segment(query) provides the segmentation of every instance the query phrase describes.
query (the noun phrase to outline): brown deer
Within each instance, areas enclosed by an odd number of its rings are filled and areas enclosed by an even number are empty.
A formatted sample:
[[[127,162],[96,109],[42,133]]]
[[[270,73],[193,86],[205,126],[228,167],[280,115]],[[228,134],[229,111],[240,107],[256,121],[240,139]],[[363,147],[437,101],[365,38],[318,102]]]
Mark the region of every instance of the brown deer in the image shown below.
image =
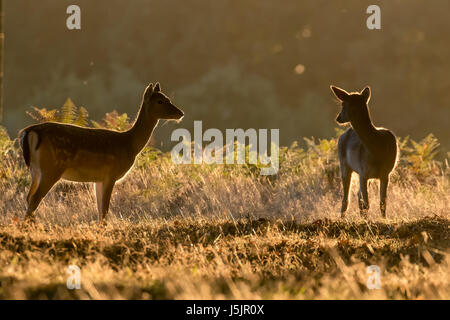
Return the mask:
[[[156,85],[151,84],[146,88],[137,117],[132,127],[127,131],[120,132],[111,130],[88,128],[67,124],[48,122],[30,126],[21,130],[19,134],[25,162],[30,169],[32,180],[31,185],[27,198],[28,208],[26,214],[26,219],[34,220],[34,212],[43,198],[59,179],[81,182],[94,182],[100,223],[105,219],[109,206],[111,194],[116,181],[124,177],[130,170],[134,163],[136,157],[148,142],[159,119],[176,120],[181,120],[184,114],[181,110],[174,105],[166,95],[161,92],[160,86],[157,82]]]
[[[342,89],[334,86],[329,86],[335,95],[342,103],[342,109],[336,119],[339,124],[345,124],[350,122],[351,126],[345,133],[340,136],[338,143],[338,151],[344,194],[341,210],[341,215],[344,216],[348,206],[348,199],[352,173],[353,171],[359,174],[360,189],[358,195],[359,208],[362,215],[366,214],[369,208],[369,204],[367,186],[368,179],[380,179],[380,209],[383,217],[386,217],[386,205],[387,189],[389,181],[389,176],[396,164],[397,156],[397,141],[395,135],[388,129],[375,127],[371,120],[368,107],[368,103],[371,93],[369,87],[364,88],[360,93],[356,92],[349,93]]]

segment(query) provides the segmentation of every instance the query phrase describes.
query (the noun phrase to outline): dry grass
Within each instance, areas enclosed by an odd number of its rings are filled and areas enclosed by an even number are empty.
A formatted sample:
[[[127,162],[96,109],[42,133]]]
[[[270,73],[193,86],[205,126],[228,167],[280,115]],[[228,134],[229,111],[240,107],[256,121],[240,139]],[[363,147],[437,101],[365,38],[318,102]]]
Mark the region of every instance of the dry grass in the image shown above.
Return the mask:
[[[281,169],[277,176],[268,179],[259,177],[257,167],[205,165],[172,165],[169,155],[157,155],[147,149],[140,157],[134,169],[114,190],[108,224],[103,227],[97,225],[95,198],[91,185],[60,182],[47,196],[38,209],[36,225],[23,225],[18,219],[24,216],[29,177],[17,149],[12,143],[2,151],[0,179],[0,298],[13,299],[147,299],[424,299],[450,299],[450,276],[449,167],[430,162],[424,169],[400,161],[388,193],[388,219],[382,219],[378,209],[378,184],[373,182],[370,187],[371,208],[367,219],[361,218],[357,210],[356,197],[357,184],[353,184],[350,211],[345,219],[339,219],[341,188],[335,156],[335,140],[329,140],[327,147],[323,141],[304,150],[293,147],[282,151]],[[68,290],[66,286],[66,269],[71,263],[81,267],[82,290]],[[379,265],[382,273],[380,290],[368,290],[366,268],[373,264]]]

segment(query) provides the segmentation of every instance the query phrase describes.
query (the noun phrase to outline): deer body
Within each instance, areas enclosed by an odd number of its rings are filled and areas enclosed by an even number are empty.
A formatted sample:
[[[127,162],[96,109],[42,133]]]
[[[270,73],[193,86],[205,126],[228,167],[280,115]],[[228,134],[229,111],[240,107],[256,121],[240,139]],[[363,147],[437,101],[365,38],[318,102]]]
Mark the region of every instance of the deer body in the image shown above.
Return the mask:
[[[352,172],[356,172],[359,176],[360,188],[358,195],[359,208],[363,215],[369,208],[369,204],[367,188],[368,179],[380,179],[380,209],[383,216],[386,217],[386,207],[387,189],[389,181],[389,176],[395,166],[397,158],[397,143],[395,135],[389,130],[375,127],[372,123],[367,105],[370,98],[370,90],[368,86],[360,93],[348,93],[344,90],[333,86],[330,87],[336,96],[342,103],[342,109],[336,120],[340,124],[350,122],[351,126],[344,134],[340,136],[338,143],[338,150],[344,194],[341,210],[341,214],[344,215],[348,207],[348,199],[351,180]]]
[[[22,130],[20,134],[20,140],[25,161],[31,172],[32,182],[27,198],[28,206],[26,217],[32,218],[34,212],[42,199],[59,179],[81,182],[94,182],[100,221],[105,218],[108,210],[111,195],[115,182],[123,178],[132,167],[136,157],[148,141],[159,119],[179,119],[183,118],[183,112],[172,104],[168,98],[160,91],[160,87],[157,83],[154,89],[152,84],[146,89],[137,119],[130,130],[121,132],[111,130],[87,128],[66,124],[49,122],[30,126]]]

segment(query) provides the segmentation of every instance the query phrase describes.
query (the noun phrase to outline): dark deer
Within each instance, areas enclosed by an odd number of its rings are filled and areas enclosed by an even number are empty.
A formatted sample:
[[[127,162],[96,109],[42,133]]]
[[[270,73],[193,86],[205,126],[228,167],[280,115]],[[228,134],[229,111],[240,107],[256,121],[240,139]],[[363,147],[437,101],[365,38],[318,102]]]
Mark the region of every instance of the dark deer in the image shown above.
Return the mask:
[[[342,89],[334,86],[330,86],[334,94],[342,103],[342,109],[336,120],[339,124],[345,124],[350,122],[351,126],[345,133],[340,136],[338,143],[338,151],[344,194],[341,210],[341,215],[343,217],[348,207],[348,199],[352,173],[353,171],[359,174],[360,189],[358,195],[359,208],[362,215],[366,214],[369,208],[369,204],[367,186],[368,179],[380,179],[380,209],[383,217],[386,217],[386,207],[387,189],[389,181],[389,176],[396,164],[397,156],[397,141],[395,135],[388,129],[375,127],[371,120],[368,107],[368,103],[371,94],[369,87],[364,88],[360,93],[356,92],[349,93]]]
[[[132,128],[127,131],[121,132],[111,130],[88,128],[67,124],[48,122],[27,127],[20,132],[20,141],[26,165],[30,167],[32,179],[31,186],[27,198],[28,206],[26,218],[33,220],[35,211],[41,201],[57,181],[61,179],[82,182],[94,182],[100,223],[104,220],[108,211],[112,191],[116,182],[124,177],[131,169],[137,156],[148,142],[159,119],[166,119],[181,120],[184,114],[161,91],[159,83],[151,84],[145,90],[137,118]]]

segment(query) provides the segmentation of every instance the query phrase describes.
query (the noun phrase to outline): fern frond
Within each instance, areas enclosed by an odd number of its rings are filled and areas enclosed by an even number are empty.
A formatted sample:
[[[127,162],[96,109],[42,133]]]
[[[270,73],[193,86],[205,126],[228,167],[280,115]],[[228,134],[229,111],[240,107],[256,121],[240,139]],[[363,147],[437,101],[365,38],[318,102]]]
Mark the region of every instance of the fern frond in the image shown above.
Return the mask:
[[[77,108],[70,98],[68,98],[61,108],[60,118],[59,121],[63,123],[67,123],[72,124],[76,121],[77,117]]]
[[[46,121],[53,122],[58,121],[58,110],[56,109],[47,110],[46,108],[41,108],[41,109],[34,106],[31,106],[32,110],[30,111],[26,111],[27,116],[28,115],[34,120],[41,123]]]
[[[76,121],[73,123],[77,125],[86,127],[89,123],[88,118],[88,111],[83,107],[79,107],[78,114]]]

